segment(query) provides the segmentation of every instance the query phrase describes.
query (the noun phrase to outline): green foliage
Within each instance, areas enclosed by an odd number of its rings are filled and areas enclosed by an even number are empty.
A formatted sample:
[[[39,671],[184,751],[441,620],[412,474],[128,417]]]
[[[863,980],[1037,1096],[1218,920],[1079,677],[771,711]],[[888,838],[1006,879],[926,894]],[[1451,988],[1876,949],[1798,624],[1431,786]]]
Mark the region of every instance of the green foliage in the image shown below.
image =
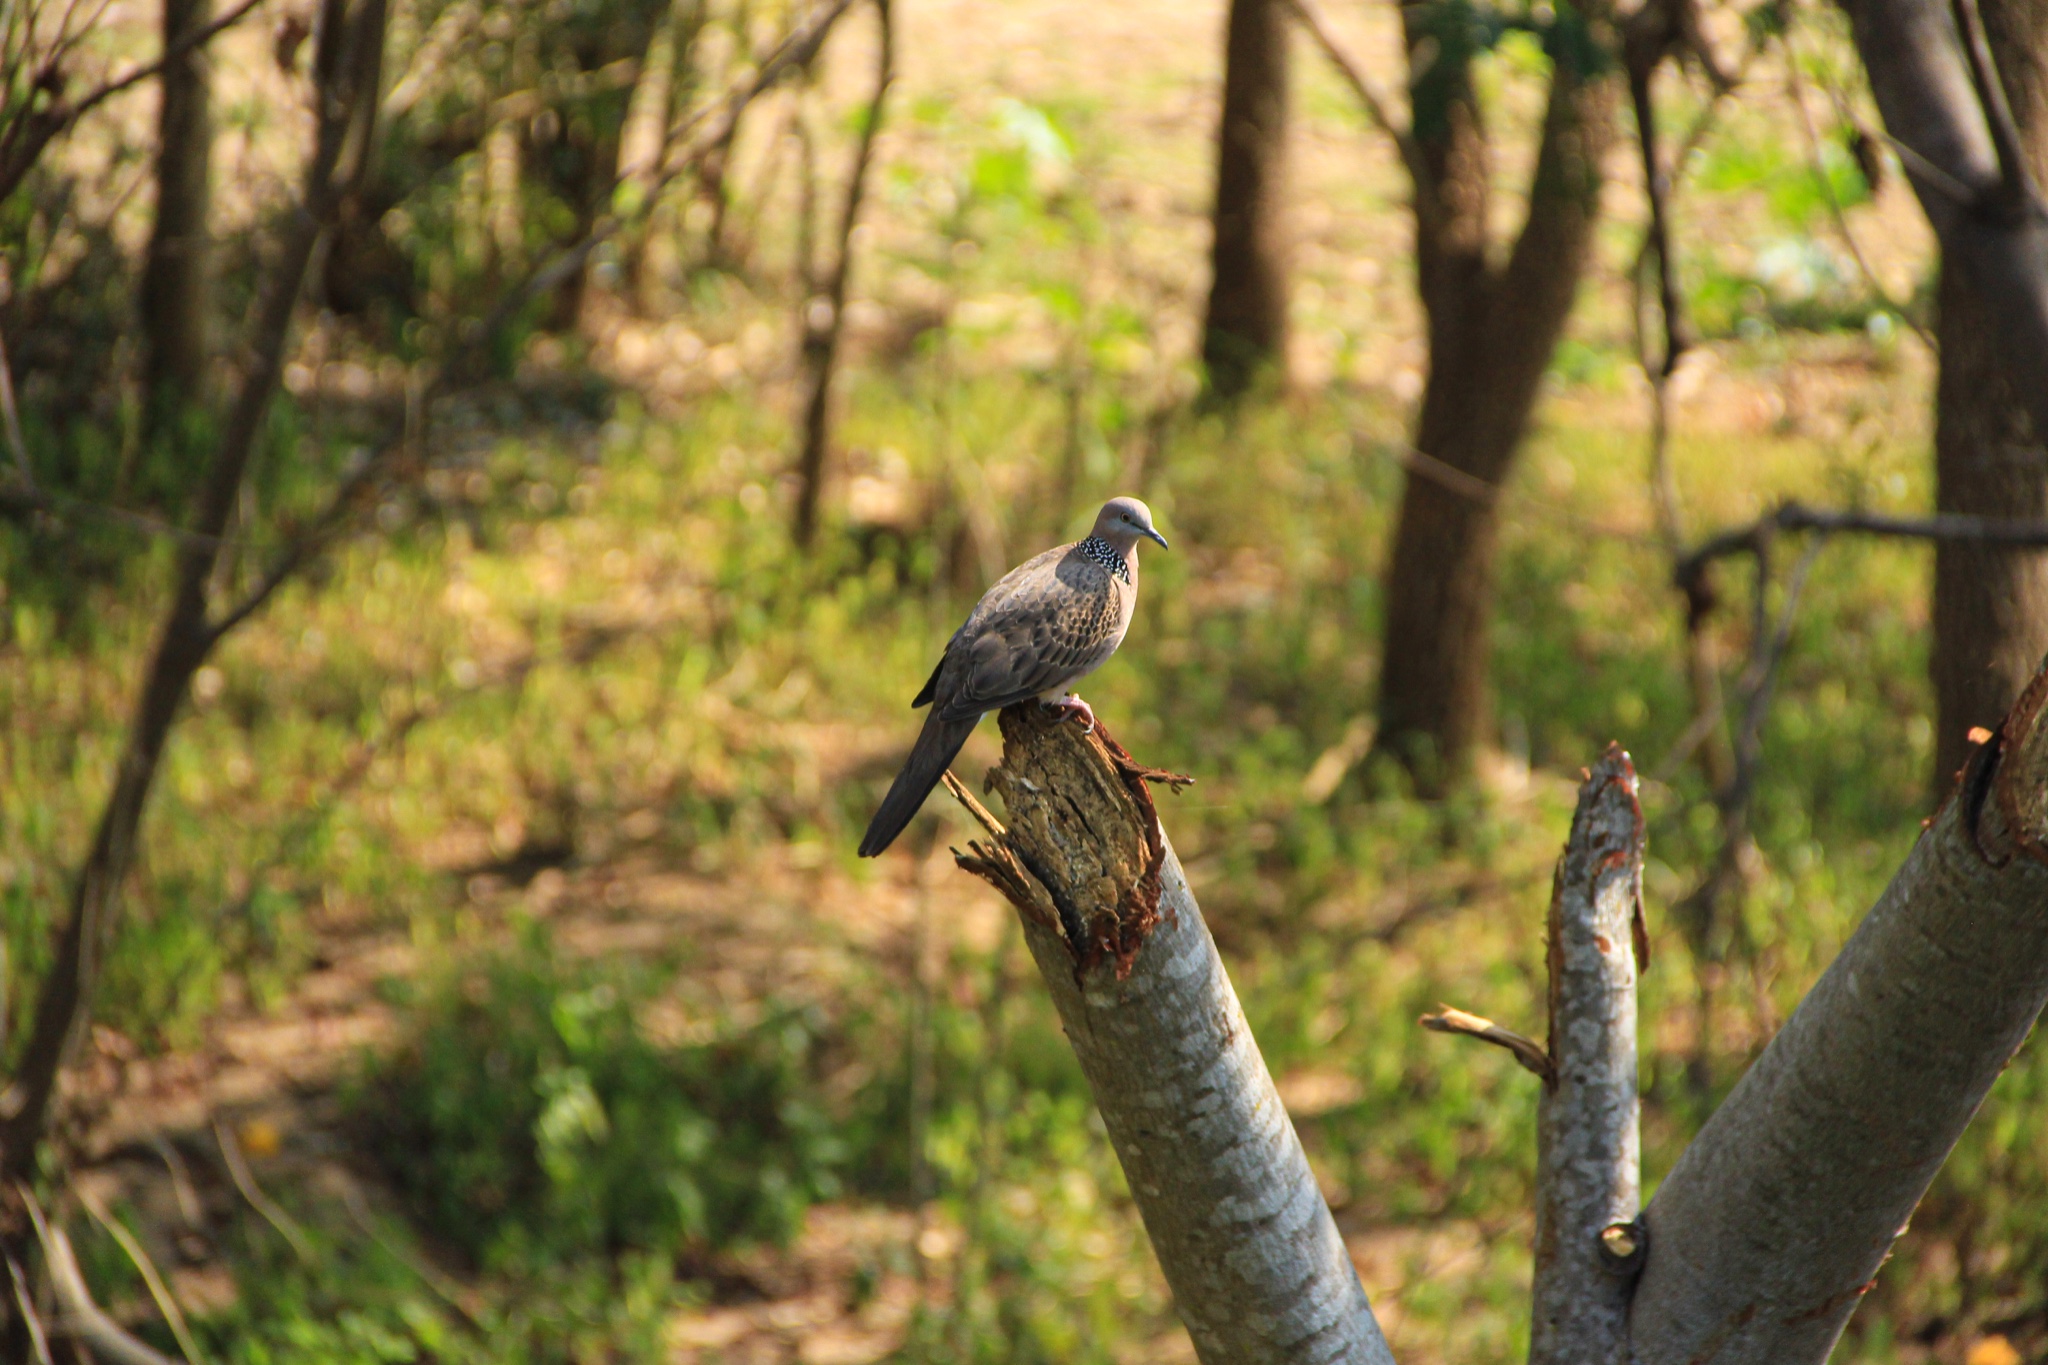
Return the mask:
[[[566,967],[535,931],[515,950],[485,954],[432,987],[411,1014],[407,1040],[394,1054],[374,1060],[357,1088],[355,1105],[373,1134],[371,1142],[430,1228],[481,1261],[518,1263],[576,1252],[685,1249],[791,1236],[810,1203],[835,1195],[853,1149],[815,1095],[820,1023],[807,1011],[771,1009],[761,1021],[706,1042],[662,1043],[651,1037],[637,1011],[648,985],[623,973]]]

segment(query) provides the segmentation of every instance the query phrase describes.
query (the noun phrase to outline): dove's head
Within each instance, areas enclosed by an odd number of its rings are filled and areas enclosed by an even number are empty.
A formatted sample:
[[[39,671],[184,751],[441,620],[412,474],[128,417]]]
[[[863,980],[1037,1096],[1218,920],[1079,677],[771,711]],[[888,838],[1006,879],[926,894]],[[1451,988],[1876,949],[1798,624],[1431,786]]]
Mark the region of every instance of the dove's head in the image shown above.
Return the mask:
[[[1167,539],[1155,529],[1149,508],[1140,500],[1128,496],[1115,498],[1104,504],[1095,522],[1093,534],[1126,553],[1133,549],[1140,538],[1155,540],[1163,549],[1168,546]]]

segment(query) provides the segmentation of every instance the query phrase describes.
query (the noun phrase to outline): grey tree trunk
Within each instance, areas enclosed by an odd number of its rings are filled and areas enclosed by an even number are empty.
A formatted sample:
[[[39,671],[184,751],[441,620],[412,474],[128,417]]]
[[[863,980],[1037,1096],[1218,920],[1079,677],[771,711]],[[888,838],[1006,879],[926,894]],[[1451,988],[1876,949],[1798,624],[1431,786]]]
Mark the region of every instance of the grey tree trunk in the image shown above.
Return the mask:
[[[1932,673],[1936,696],[1935,789],[1946,790],[1967,755],[1971,728],[1994,726],[2024,686],[2048,647],[2048,552],[1941,541],[1935,548]],[[1993,308],[1962,269],[1944,265],[1939,292],[1939,374],[1936,399],[1937,506],[1940,511],[2028,519],[2048,517],[2048,431],[2035,427],[2009,373],[1994,329]],[[1978,0],[1983,24],[2027,163],[2037,183],[2048,177],[2048,0]]]
[[[1602,1231],[1636,1218],[1640,1200],[1636,1006],[1644,832],[1635,771],[1626,752],[1612,744],[1582,784],[1569,842],[1559,865],[1548,925],[1550,1076],[1539,1104],[1536,1239],[1530,1365],[1629,1365],[1629,1276],[1619,1272]]]
[[[1249,1029],[1207,927],[1154,812],[1143,773],[1103,741],[1028,704],[1001,713],[1005,760],[988,778],[1008,809],[1007,828],[951,783],[993,836],[959,857],[962,865],[995,884],[1019,909],[1028,941],[1090,1086],[1197,1354],[1206,1365],[1387,1365],[1392,1361],[1348,1254]]]
[[[1635,1359],[1642,1364],[1817,1365],[1825,1359],[1914,1208],[1991,1085],[2048,1002],[2048,727],[2039,726],[2048,675],[2037,675],[1993,739],[1973,754],[1954,792],[1863,924],[1662,1184],[1647,1212],[1650,1254],[1631,1309]]]
[[[140,285],[140,312],[144,349],[145,421],[153,434],[174,427],[180,413],[200,397],[208,367],[209,227],[212,128],[207,54],[203,45],[192,45],[165,61],[159,79],[161,95],[157,146],[155,218]],[[162,0],[162,42],[169,53],[209,22],[212,0]]]
[[[1243,393],[1262,372],[1274,372],[1285,380],[1289,258],[1284,197],[1289,73],[1289,25],[1285,0],[1231,0],[1227,19],[1224,92],[1217,142],[1218,165],[1213,213],[1212,278],[1204,329],[1203,356],[1212,393],[1227,399]]]

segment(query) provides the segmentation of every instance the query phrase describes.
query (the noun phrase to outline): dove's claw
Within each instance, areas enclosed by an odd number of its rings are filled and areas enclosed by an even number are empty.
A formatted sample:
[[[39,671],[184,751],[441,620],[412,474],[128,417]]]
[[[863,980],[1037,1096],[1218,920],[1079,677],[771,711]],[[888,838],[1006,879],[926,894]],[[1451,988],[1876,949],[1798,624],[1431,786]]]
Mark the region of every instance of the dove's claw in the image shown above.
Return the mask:
[[[1093,733],[1096,727],[1096,720],[1090,706],[1077,695],[1069,693],[1064,695],[1055,701],[1044,703],[1051,709],[1069,716],[1076,716],[1084,721],[1084,733]]]

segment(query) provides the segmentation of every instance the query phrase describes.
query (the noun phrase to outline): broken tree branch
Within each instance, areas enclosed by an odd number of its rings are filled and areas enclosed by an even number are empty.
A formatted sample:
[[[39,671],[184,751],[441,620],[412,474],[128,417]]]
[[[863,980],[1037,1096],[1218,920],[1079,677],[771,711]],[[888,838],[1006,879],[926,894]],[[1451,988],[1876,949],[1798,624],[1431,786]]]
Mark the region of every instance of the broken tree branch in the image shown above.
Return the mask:
[[[1003,711],[1004,761],[988,778],[1008,809],[1007,825],[977,813],[992,840],[960,864],[992,881],[1019,909],[1026,939],[1081,1064],[1198,1357],[1207,1365],[1391,1365],[1392,1360],[1313,1172],[1251,1034],[1203,917],[1160,825],[1143,774],[1119,763],[1100,733],[1086,734],[1029,704]],[[990,876],[991,854],[1006,874]]]
[[[1554,1073],[1549,1053],[1541,1044],[1492,1020],[1441,1003],[1437,1012],[1421,1016],[1417,1022],[1426,1030],[1472,1038],[1494,1044],[1508,1050],[1523,1068],[1540,1078],[1548,1086],[1554,1082]]]
[[[1548,922],[1549,1058],[1554,1074],[1539,1100],[1536,1233],[1530,1365],[1629,1365],[1629,1281],[1615,1273],[1602,1239],[1605,1230],[1636,1218],[1640,1202],[1636,994],[1638,969],[1648,950],[1640,910],[1645,830],[1633,764],[1620,745],[1612,743],[1582,783],[1569,839],[1559,864]]]
[[[1994,1080],[2048,1003],[2048,727],[2041,723],[2048,679],[2039,673],[1995,734],[1974,752],[1951,795],[1863,924],[1664,1181],[1646,1213],[1652,1247],[1630,1309],[1635,1360],[1645,1365],[1701,1361],[1820,1365],[1924,1192]]]

